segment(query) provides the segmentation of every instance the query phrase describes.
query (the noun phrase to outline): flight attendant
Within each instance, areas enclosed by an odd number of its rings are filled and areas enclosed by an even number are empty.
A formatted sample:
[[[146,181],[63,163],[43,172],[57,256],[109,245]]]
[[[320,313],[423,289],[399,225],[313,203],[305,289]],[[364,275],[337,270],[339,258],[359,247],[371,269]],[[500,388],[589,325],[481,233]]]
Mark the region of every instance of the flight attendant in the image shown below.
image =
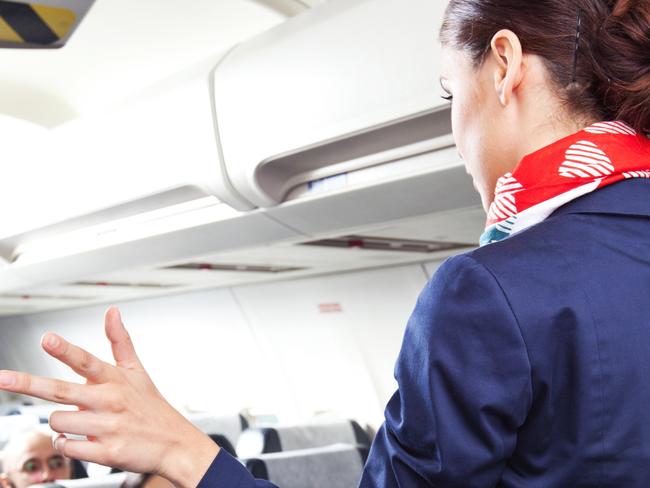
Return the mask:
[[[647,488],[650,484],[650,151],[650,0],[450,0],[441,32],[444,55],[441,84],[452,104],[454,138],[487,212],[487,227],[478,250],[448,260],[424,289],[410,318],[395,371],[399,387],[386,408],[386,419],[375,440],[361,481],[361,487],[562,487]],[[81,412],[55,412],[49,422],[55,431],[89,436],[87,442],[59,437],[55,446],[64,455],[141,472],[158,473],[180,487],[263,488],[272,484],[254,480],[242,466],[193,427],[161,397],[139,361],[116,308],[106,314],[106,331],[117,365],[106,364],[54,334],[44,335],[43,349],[89,380],[84,386],[12,372],[0,373],[0,388],[81,407]]]

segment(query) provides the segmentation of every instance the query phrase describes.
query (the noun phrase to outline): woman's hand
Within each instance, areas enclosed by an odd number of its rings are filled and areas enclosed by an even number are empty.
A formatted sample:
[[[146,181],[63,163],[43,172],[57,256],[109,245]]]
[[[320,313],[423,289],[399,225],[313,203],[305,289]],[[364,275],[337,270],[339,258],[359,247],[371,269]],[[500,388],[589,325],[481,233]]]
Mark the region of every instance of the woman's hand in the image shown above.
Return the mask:
[[[106,312],[105,323],[106,336],[111,343],[115,366],[104,362],[82,349],[51,333],[45,334],[41,345],[47,353],[64,363],[88,381],[83,385],[8,371],[0,371],[0,389],[20,393],[55,402],[79,407],[79,411],[57,411],[50,416],[50,426],[56,432],[87,436],[87,440],[68,439],[60,434],[55,441],[55,447],[65,456],[136,472],[157,473],[180,487],[196,487],[220,448],[192,425],[162,397],[140,362],[117,309],[113,307]]]

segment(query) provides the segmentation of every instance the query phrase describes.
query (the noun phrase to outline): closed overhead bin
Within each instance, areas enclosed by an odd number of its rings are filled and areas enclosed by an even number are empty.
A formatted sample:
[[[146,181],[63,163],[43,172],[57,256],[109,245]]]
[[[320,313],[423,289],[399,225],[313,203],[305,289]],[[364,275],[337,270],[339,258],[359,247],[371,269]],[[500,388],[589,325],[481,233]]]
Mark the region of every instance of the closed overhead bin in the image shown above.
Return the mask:
[[[439,64],[441,55],[434,20],[441,17],[447,2],[384,0],[329,1],[235,48],[215,68],[212,81],[217,134],[222,166],[228,181],[242,198],[296,229],[310,235],[439,212],[478,207],[479,201],[459,159],[451,134],[449,105],[439,97]]]

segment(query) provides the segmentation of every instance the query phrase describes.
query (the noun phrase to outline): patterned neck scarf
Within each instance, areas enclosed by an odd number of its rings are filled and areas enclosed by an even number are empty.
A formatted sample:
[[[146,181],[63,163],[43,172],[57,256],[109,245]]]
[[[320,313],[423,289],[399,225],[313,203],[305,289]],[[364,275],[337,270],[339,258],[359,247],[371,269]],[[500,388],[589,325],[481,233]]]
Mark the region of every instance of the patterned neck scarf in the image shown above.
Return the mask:
[[[481,246],[502,240],[542,222],[560,207],[575,199],[611,184],[630,178],[650,178],[650,140],[622,122],[599,122],[573,135],[569,136],[523,158],[514,171],[503,176],[497,181],[494,200],[489,209],[486,229],[480,240]]]

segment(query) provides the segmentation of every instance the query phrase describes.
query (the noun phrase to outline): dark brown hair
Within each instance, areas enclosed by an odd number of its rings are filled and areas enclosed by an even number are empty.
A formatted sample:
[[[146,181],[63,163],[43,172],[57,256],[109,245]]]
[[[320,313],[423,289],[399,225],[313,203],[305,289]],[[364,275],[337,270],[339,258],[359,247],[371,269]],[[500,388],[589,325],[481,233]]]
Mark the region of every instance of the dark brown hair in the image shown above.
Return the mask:
[[[492,36],[501,29],[511,29],[520,39],[524,52],[538,55],[544,59],[552,79],[570,110],[582,116],[604,120],[623,120],[642,133],[650,133],[650,0],[451,0],[447,8],[440,35],[442,44],[467,51],[478,67],[489,53]]]

